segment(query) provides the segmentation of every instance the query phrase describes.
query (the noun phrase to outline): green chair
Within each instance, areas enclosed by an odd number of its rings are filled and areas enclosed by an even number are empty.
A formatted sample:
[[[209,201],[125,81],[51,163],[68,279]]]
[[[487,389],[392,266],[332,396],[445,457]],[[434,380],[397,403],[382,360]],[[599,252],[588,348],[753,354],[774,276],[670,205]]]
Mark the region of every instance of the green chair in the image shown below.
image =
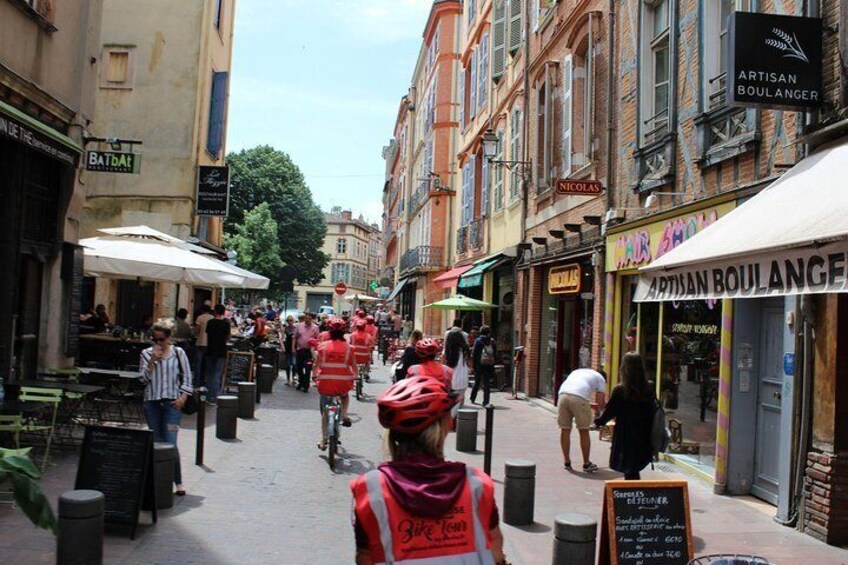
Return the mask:
[[[21,417],[24,421],[22,431],[27,432],[37,432],[42,433],[46,436],[45,445],[45,451],[41,467],[42,473],[47,463],[58,412],[58,407],[62,400],[63,392],[61,389],[22,386],[20,389],[19,401],[41,403],[52,405],[52,414],[49,419],[50,423],[46,425],[46,420],[39,421],[35,418],[26,418],[22,412]]]
[[[15,449],[20,449],[20,432],[23,430],[22,419],[21,415],[8,415],[0,414],[0,434],[8,434],[12,437]]]

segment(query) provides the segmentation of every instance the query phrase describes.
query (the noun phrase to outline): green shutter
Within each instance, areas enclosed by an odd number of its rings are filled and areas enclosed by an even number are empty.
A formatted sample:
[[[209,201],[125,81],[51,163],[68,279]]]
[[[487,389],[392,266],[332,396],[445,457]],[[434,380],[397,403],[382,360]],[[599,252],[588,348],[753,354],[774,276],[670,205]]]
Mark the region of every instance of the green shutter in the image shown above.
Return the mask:
[[[493,21],[492,66],[492,79],[496,84],[503,75],[505,70],[506,54],[506,8],[505,4],[506,0],[495,0],[494,8]]]
[[[521,46],[523,37],[523,25],[522,21],[523,9],[523,4],[522,0],[510,0],[509,23],[509,35],[508,50],[511,55],[515,53]]]

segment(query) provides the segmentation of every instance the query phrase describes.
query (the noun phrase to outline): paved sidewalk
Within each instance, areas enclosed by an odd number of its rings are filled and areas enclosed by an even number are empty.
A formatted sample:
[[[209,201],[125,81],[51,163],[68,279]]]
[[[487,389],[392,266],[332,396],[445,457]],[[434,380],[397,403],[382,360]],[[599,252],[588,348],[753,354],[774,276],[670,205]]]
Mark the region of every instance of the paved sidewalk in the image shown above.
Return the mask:
[[[238,440],[226,442],[214,438],[214,411],[210,411],[206,436],[205,468],[194,466],[194,418],[186,418],[179,438],[187,496],[176,500],[175,508],[160,513],[159,523],[152,527],[144,514],[136,539],[132,541],[120,531],[107,534],[105,545],[106,562],[125,564],[284,564],[333,565],[353,562],[354,548],[348,481],[382,461],[381,434],[373,398],[388,385],[388,373],[380,366],[363,402],[352,401],[351,412],[355,427],[343,431],[344,451],[339,473],[330,473],[324,455],[315,448],[318,432],[317,393],[303,394],[277,382],[274,395],[265,395],[253,421],[238,421]],[[598,442],[593,432],[593,460],[603,468],[592,476],[563,470],[554,414],[532,403],[496,394],[493,475],[498,488],[497,501],[501,505],[504,460],[523,457],[537,463],[536,522],[527,528],[503,527],[508,558],[516,565],[551,563],[554,516],[572,510],[600,519],[603,481],[620,476],[604,468],[610,444]],[[773,508],[752,499],[715,496],[709,485],[676,472],[672,465],[663,464],[644,478],[688,479],[697,555],[725,551],[759,554],[778,564],[848,564],[848,551],[828,546],[772,521]],[[33,528],[19,512],[0,503],[0,564],[55,563],[55,539],[49,533]],[[73,453],[61,458],[45,477],[43,486],[53,501],[73,486],[77,456]],[[454,451],[454,435],[448,438],[447,457],[482,466],[482,452],[461,455]],[[480,411],[478,448],[483,449],[484,412]],[[572,457],[579,462],[575,444]]]

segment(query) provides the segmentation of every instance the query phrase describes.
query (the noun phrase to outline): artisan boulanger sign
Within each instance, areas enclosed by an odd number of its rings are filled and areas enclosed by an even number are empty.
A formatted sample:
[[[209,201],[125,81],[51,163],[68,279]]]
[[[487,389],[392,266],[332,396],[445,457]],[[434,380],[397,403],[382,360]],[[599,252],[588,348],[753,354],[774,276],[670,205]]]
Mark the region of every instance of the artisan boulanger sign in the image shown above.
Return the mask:
[[[779,254],[771,254],[729,262],[711,263],[676,269],[651,271],[640,274],[638,286],[634,300],[640,302],[676,300],[767,297],[848,291],[848,248],[844,242],[838,242],[815,249],[782,250]]]
[[[580,292],[581,288],[581,277],[582,271],[579,264],[571,264],[552,268],[549,273],[549,280],[548,289],[550,294],[575,294]]]
[[[559,179],[556,183],[556,193],[564,195],[592,196],[599,195],[603,192],[603,186],[601,182],[596,180],[585,180]]]
[[[103,172],[136,174],[140,171],[141,155],[127,152],[111,152],[91,150],[87,152],[86,165],[86,170],[92,171]]]
[[[226,216],[228,212],[229,188],[229,170],[227,166],[199,166],[197,198],[197,214],[208,216]]]
[[[730,18],[729,27],[729,48],[727,66],[727,99],[730,106],[755,106],[787,109],[816,107],[822,104],[823,95],[822,72],[822,19],[747,12],[734,12]]]

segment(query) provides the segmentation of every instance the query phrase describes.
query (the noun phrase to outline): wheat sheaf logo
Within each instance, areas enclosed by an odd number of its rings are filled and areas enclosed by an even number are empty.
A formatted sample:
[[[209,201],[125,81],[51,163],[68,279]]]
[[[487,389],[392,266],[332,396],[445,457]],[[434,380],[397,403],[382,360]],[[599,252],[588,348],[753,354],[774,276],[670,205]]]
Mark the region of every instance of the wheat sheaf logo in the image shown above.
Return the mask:
[[[797,59],[806,63],[810,62],[794,33],[790,34],[785,31],[775,27],[772,32],[777,38],[769,38],[765,39],[765,44],[784,53],[782,56],[785,58],[792,58]]]

